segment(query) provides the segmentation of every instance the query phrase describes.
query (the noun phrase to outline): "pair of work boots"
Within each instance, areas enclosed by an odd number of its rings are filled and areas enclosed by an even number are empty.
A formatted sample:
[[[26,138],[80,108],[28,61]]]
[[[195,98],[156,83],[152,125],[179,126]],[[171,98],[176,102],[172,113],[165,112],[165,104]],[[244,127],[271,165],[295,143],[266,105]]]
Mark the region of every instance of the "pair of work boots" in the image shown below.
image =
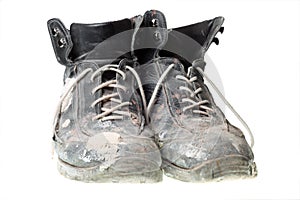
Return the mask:
[[[223,18],[219,17],[199,23],[174,29],[167,29],[165,17],[160,11],[151,10],[140,16],[113,22],[90,24],[73,23],[68,31],[59,19],[52,19],[47,22],[52,43],[58,62],[66,66],[64,77],[64,90],[59,103],[55,117],[53,138],[58,159],[58,169],[61,174],[69,178],[89,182],[158,182],[162,180],[163,171],[168,176],[184,181],[196,182],[236,177],[253,177],[257,174],[252,151],[241,131],[229,123],[222,112],[216,105],[210,92],[204,82],[204,78],[214,87],[214,85],[204,72],[204,55],[212,42],[219,43],[215,35],[219,32],[223,32]]]

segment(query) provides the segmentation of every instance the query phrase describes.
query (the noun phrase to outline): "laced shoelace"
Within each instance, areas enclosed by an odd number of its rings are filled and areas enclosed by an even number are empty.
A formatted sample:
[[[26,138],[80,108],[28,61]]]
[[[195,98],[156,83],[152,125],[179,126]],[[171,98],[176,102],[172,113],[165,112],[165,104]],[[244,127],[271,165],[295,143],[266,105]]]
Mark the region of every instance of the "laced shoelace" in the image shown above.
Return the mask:
[[[192,104],[183,108],[183,112],[184,112],[189,109],[195,108],[201,108],[199,109],[194,109],[192,111],[192,112],[209,116],[208,110],[212,112],[214,110],[209,107],[204,105],[209,103],[209,101],[207,100],[202,100],[197,102],[191,99],[192,98],[193,98],[199,93],[202,91],[202,88],[200,87],[193,91],[188,87],[184,86],[180,86],[179,89],[180,90],[184,90],[190,93],[190,98],[184,98],[183,97],[182,102],[188,102]],[[186,77],[182,75],[176,75],[175,79],[185,81],[187,84],[191,86],[191,88],[193,87],[192,83],[197,80],[197,78],[196,76],[189,78]],[[189,77],[189,72],[187,76]],[[201,109],[204,109],[202,110],[199,110]]]
[[[120,95],[116,92],[99,98],[94,101],[91,106],[93,107],[97,104],[104,101],[109,100],[113,102],[118,103],[118,105],[114,107],[109,109],[109,108],[102,107],[100,111],[104,111],[94,117],[93,116],[93,120],[98,120],[96,119],[103,121],[108,120],[112,120],[123,119],[123,116],[130,116],[130,113],[123,111],[117,110],[122,107],[131,105],[131,103],[129,102],[123,102],[122,103],[120,99],[113,98]],[[118,69],[120,65],[114,65],[111,64],[103,66],[94,72],[91,77],[91,81],[94,81],[95,77],[99,75],[99,73],[110,70],[110,71],[114,71],[122,76],[123,81],[124,80],[126,79],[126,75],[122,70]],[[93,89],[92,92],[94,94],[99,90],[108,87],[118,88],[124,91],[128,90],[124,86],[117,84],[117,80],[111,80],[103,83]],[[137,73],[133,68],[129,66],[125,66],[125,69],[129,70],[135,77],[137,81],[138,85],[139,88],[141,92],[142,102],[144,106],[145,109],[146,107],[146,100],[143,89],[141,81],[138,74]],[[119,115],[114,115],[106,116],[112,113],[117,114]]]
[[[254,145],[254,138],[252,133],[249,127],[246,123],[237,112],[226,99],[210,78],[208,77],[200,67],[190,66],[192,67],[189,67],[187,75],[190,75],[191,69],[193,67],[206,79],[222,100],[233,113],[248,132],[250,139],[250,145],[252,149]],[[213,111],[213,109],[209,108],[210,107],[203,105],[209,103],[209,101],[207,100],[202,100],[197,102],[193,100],[190,98],[183,98],[182,101],[191,103],[191,105],[189,105],[183,108],[183,111],[197,107],[199,109],[195,109],[194,108],[193,113],[197,113],[207,115],[209,115],[208,111]],[[155,87],[147,108],[147,112],[150,113],[152,107],[160,87],[163,81],[175,65],[171,63],[163,73],[159,79]],[[185,86],[181,86],[180,85],[179,90],[184,90],[189,92],[190,93],[190,97],[195,97],[198,93],[202,91],[202,88],[200,87],[194,90],[191,89]],[[189,78],[186,77],[182,75],[177,75],[176,78],[178,80],[182,80],[186,82],[190,85],[192,86],[192,82],[196,81],[197,77],[196,76]],[[204,110],[206,111],[201,111]]]
[[[101,113],[93,117],[92,120],[99,120],[103,121],[110,120],[122,120],[124,116],[130,116],[129,112],[118,110],[123,107],[131,105],[131,102],[123,102],[119,99],[115,98],[120,94],[116,93],[112,93],[101,97],[92,102],[91,107],[95,107],[98,103],[109,100],[118,104],[117,106],[110,108],[101,107]],[[64,92],[59,101],[55,116],[54,125],[57,125],[58,116],[61,110],[62,105],[65,99],[81,80],[88,74],[93,71],[91,68],[87,68],[80,73],[75,79],[72,79],[72,82],[67,85]],[[119,65],[108,64],[101,67],[94,72],[91,76],[91,81],[94,81],[96,76],[98,76],[101,72],[108,71],[113,71],[120,74],[123,80],[127,79],[126,78],[126,74],[122,70],[118,69]],[[129,70],[134,76],[136,80],[141,94],[144,109],[147,123],[149,118],[146,112],[147,107],[146,104],[146,100],[144,92],[141,81],[138,74],[133,68],[129,66],[125,66],[125,69]],[[99,90],[108,87],[118,88],[122,90],[126,91],[126,87],[118,84],[116,80],[111,80],[104,82],[99,85],[92,90],[92,94],[94,94]],[[55,137],[59,140],[59,136],[58,138],[55,131],[54,133]],[[114,115],[109,115],[113,113]]]

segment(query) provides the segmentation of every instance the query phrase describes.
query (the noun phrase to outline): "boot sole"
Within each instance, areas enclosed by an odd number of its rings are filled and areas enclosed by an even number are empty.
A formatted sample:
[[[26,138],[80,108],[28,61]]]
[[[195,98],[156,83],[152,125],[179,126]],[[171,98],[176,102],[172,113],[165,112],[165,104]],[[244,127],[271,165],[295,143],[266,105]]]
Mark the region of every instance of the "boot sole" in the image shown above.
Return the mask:
[[[107,183],[107,182],[114,183],[154,183],[162,181],[163,172],[160,170],[147,172],[125,173],[117,173],[109,169],[101,170],[99,166],[84,168],[73,166],[59,159],[57,163],[58,170],[60,174],[67,178],[74,180],[86,182],[90,182]]]
[[[182,181],[189,182],[199,182],[216,181],[220,181],[226,179],[252,178],[257,176],[257,171],[255,162],[251,160],[250,161],[246,158],[242,156],[227,156],[221,158],[208,161],[205,162],[200,165],[193,168],[189,169],[182,168],[164,160],[163,163],[163,167],[165,175]]]

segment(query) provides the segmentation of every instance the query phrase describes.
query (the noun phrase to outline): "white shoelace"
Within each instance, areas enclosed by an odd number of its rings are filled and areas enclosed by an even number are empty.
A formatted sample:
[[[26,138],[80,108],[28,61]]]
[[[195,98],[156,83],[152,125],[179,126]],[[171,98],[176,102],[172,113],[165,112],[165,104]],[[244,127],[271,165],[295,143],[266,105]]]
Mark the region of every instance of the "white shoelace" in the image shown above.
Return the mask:
[[[208,100],[204,100],[200,101],[197,102],[191,99],[192,98],[193,98],[199,93],[203,90],[199,87],[198,89],[194,90],[194,91],[189,88],[185,86],[181,86],[180,85],[179,90],[184,90],[190,93],[190,96],[191,98],[184,98],[183,97],[182,102],[189,102],[192,104],[183,108],[183,112],[184,112],[189,109],[196,107],[203,109],[204,111],[203,111],[199,109],[193,110],[193,113],[196,113],[205,115],[209,116],[209,114],[207,111],[213,111],[212,109],[207,106],[203,105],[205,104],[208,104],[210,102]],[[197,80],[197,77],[195,76],[190,78],[190,79],[182,75],[177,75],[175,78],[178,80],[182,80],[186,82],[193,88],[192,83]]]
[[[226,99],[222,94],[220,91],[207,75],[204,72],[200,67],[195,67],[195,68],[209,83],[217,93],[218,95],[222,100],[234,114],[241,123],[244,126],[248,133],[250,138],[250,145],[252,149],[254,145],[254,138],[252,133],[249,127],[246,123],[237,112]],[[206,100],[204,100],[196,102],[193,100],[189,98],[183,98],[182,101],[185,102],[189,102],[192,104],[183,108],[183,111],[185,111],[192,108],[198,107],[198,109],[193,110],[193,113],[197,113],[207,115],[209,115],[207,111],[212,111],[214,111],[211,109],[203,104],[210,103]],[[156,85],[152,95],[149,102],[147,109],[147,111],[149,114],[154,103],[155,99],[163,81],[168,74],[174,66],[174,64],[172,64],[168,66],[168,67],[163,73],[159,79]],[[203,88],[198,88],[194,91],[187,87],[183,86],[182,86],[178,89],[187,91],[190,93],[190,97],[193,97],[203,90],[201,89]],[[186,82],[191,85],[193,82],[197,80],[197,77],[191,77],[190,79],[182,75],[177,75],[175,79],[187,81]],[[188,71],[188,75],[190,73],[190,69],[195,66],[191,66]],[[205,111],[200,110],[200,108],[204,109]]]
[[[103,101],[108,100],[112,101],[119,104],[117,106],[110,108],[101,107],[101,111],[103,112],[93,117],[93,120],[99,120],[103,121],[110,120],[116,120],[123,119],[123,116],[130,116],[130,113],[125,111],[117,110],[123,107],[131,105],[131,102],[123,102],[119,99],[113,98],[119,95],[118,93],[112,93],[101,97],[92,102],[91,106],[94,107],[99,103]],[[65,91],[61,97],[56,111],[54,125],[57,123],[58,116],[60,112],[62,104],[71,91],[75,88],[76,84],[81,80],[89,73],[93,71],[91,68],[88,68],[83,71],[73,80],[71,84],[67,85]],[[127,79],[126,78],[126,74],[122,70],[118,69],[119,65],[108,64],[101,67],[93,73],[91,77],[91,81],[94,81],[95,77],[101,72],[106,71],[114,71],[122,76],[123,80]],[[141,81],[137,73],[133,68],[129,66],[125,66],[125,69],[127,69],[133,74],[137,81],[138,86],[141,94],[143,106],[145,111],[146,120],[148,120],[148,115],[146,112],[146,100],[144,92]],[[118,88],[126,91],[126,87],[118,84],[116,80],[111,80],[102,83],[96,87],[92,90],[92,94],[94,94],[99,90],[108,87]],[[114,115],[109,115],[113,113]],[[56,136],[55,134],[56,138],[59,138]]]
[[[122,102],[114,97],[118,96],[118,93],[113,93],[108,95],[100,97],[93,102],[91,106],[93,107],[97,104],[105,100],[110,100],[120,104],[112,108],[106,108],[102,107],[101,110],[103,112],[93,117],[93,120],[112,120],[123,119],[124,114],[125,115],[129,116],[128,112],[117,110],[124,106],[127,106],[131,104],[130,102]],[[174,66],[172,63],[163,73],[159,79],[154,89],[153,93],[147,107],[145,95],[140,78],[136,71],[130,66],[125,66],[125,69],[127,69],[133,74],[137,81],[138,86],[141,94],[145,115],[147,125],[149,122],[149,114],[154,103],[155,98],[162,83],[165,78]],[[254,138],[252,133],[249,127],[246,123],[226,99],[219,90],[216,86],[200,67],[195,67],[196,70],[206,79],[216,92],[222,100],[234,114],[248,132],[250,139],[250,143],[251,149],[254,145]],[[93,71],[91,68],[88,68],[83,71],[74,79],[72,83],[68,85],[60,99],[56,112],[55,117],[54,125],[56,125],[63,101],[75,87],[77,83],[89,73]],[[193,108],[198,107],[199,109],[193,110],[193,113],[197,113],[201,114],[208,115],[208,111],[212,111],[212,109],[204,105],[208,103],[208,101],[204,100],[197,102],[189,98],[183,98],[182,101],[191,103],[191,105],[184,107],[183,111]],[[101,72],[109,70],[114,71],[122,76],[123,80],[126,78],[126,74],[121,70],[118,69],[119,65],[108,64],[103,66],[94,72],[91,77],[91,80],[94,81],[94,78]],[[116,80],[110,80],[112,81],[107,81],[101,84],[92,90],[93,95],[97,91],[105,87],[110,87],[119,88],[123,90],[127,90],[124,86],[116,84]],[[178,89],[184,90],[189,92],[191,97],[193,97],[203,90],[202,88],[198,88],[194,91],[187,87],[182,86]],[[189,84],[197,80],[197,77],[191,77],[190,79],[182,75],[177,75],[176,79],[185,81]],[[107,116],[112,113],[119,115],[113,115]],[[54,133],[56,138],[59,139],[55,133]],[[200,110],[201,107],[205,111]]]

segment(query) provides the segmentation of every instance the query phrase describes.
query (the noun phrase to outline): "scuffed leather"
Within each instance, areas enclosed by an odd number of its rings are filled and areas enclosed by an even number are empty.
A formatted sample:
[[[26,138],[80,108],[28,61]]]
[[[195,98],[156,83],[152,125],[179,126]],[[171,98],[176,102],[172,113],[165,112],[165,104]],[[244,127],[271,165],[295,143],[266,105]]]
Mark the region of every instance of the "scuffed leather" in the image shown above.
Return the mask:
[[[169,58],[157,58],[151,62],[141,66],[148,73],[142,81],[146,84],[151,82],[155,84],[169,65],[173,64],[176,66],[170,72],[164,80],[159,93],[152,110],[150,110],[150,116],[151,122],[149,126],[156,134],[157,141],[161,149],[161,153],[163,160],[170,162],[177,166],[188,169],[197,166],[206,161],[211,160],[229,155],[239,155],[251,160],[253,159],[253,154],[251,149],[247,143],[243,134],[240,130],[229,123],[220,109],[216,106],[208,89],[201,80],[197,82],[192,86],[183,81],[176,79],[176,75],[186,75],[184,67],[177,59]],[[208,106],[214,110],[209,112],[209,116],[193,113],[191,108],[183,112],[183,108],[189,104],[181,100],[188,97],[197,102],[201,100],[209,100]],[[193,87],[203,86],[203,91],[198,95],[193,98],[189,96],[191,94],[186,91],[178,88],[184,86],[193,89]],[[148,91],[147,95],[151,95],[151,91]],[[194,71],[192,75],[197,75]]]
[[[129,158],[133,156],[140,156],[151,161],[149,167],[159,167],[161,161],[159,153],[157,148],[151,137],[154,137],[153,132],[144,127],[144,118],[142,114],[142,107],[140,98],[135,89],[136,83],[129,72],[125,74],[129,79],[125,81],[120,77],[116,77],[119,85],[130,86],[127,93],[123,93],[119,91],[122,101],[130,100],[133,106],[121,109],[133,114],[129,117],[126,117],[122,120],[101,121],[92,119],[96,114],[95,109],[90,106],[95,99],[91,95],[91,90],[101,83],[101,75],[92,82],[90,80],[91,73],[86,76],[76,87],[66,101],[69,105],[63,104],[59,118],[55,127],[56,135],[55,143],[56,149],[60,159],[72,165],[80,167],[90,167],[100,165],[118,168],[116,162],[123,162],[120,160]],[[85,62],[83,63],[77,63],[77,67],[76,74],[87,68],[92,68],[94,72],[101,66],[107,63],[99,61],[97,64]],[[119,142],[115,143],[106,143],[104,133],[117,133],[120,137]],[[96,149],[90,148],[88,144],[91,143],[91,139],[96,137],[103,138],[101,142],[105,144],[105,148],[100,146]],[[100,96],[109,94],[112,91],[104,90]],[[116,106],[112,102],[111,107]],[[152,165],[157,161],[156,166]],[[112,159],[115,159],[113,163]]]
[[[77,76],[87,69],[93,69],[83,79],[78,82],[63,102],[56,120],[54,131],[54,137],[55,149],[58,155],[59,159],[73,166],[80,167],[90,167],[99,166],[103,170],[110,168],[110,170],[120,173],[130,173],[154,171],[160,170],[161,162],[161,158],[159,150],[154,141],[154,133],[149,128],[144,126],[143,108],[136,80],[131,72],[124,69],[122,65],[128,65],[132,67],[136,64],[132,61],[131,52],[131,48],[133,29],[121,32],[118,26],[124,25],[124,30],[128,28],[130,20],[125,19],[120,21],[94,25],[74,24],[71,27],[71,35],[67,29],[64,29],[68,38],[75,41],[72,52],[68,51],[63,52],[65,57],[71,63],[62,62],[66,67],[64,82],[67,85],[72,83]],[[130,116],[124,116],[124,120],[109,120],[105,121],[93,120],[92,118],[99,114],[101,107],[111,108],[117,105],[115,102],[108,101],[91,108],[91,104],[97,99],[113,92],[117,92],[121,101],[127,101],[131,102],[131,106],[123,107],[120,111],[128,112]],[[91,74],[105,64],[120,64],[119,69],[125,72],[125,80],[115,72],[107,71],[99,74],[94,81],[91,81]],[[113,79],[117,80],[117,84],[124,86],[126,90],[104,88],[98,91],[94,94],[91,93],[93,89],[102,83]],[[99,31],[98,36],[90,36]],[[80,34],[85,34],[81,41]],[[122,62],[127,58],[129,62]],[[49,32],[51,37],[53,37],[52,32]],[[131,162],[137,162],[133,166]],[[58,52],[58,56],[63,55]],[[53,45],[54,49],[57,47]]]

